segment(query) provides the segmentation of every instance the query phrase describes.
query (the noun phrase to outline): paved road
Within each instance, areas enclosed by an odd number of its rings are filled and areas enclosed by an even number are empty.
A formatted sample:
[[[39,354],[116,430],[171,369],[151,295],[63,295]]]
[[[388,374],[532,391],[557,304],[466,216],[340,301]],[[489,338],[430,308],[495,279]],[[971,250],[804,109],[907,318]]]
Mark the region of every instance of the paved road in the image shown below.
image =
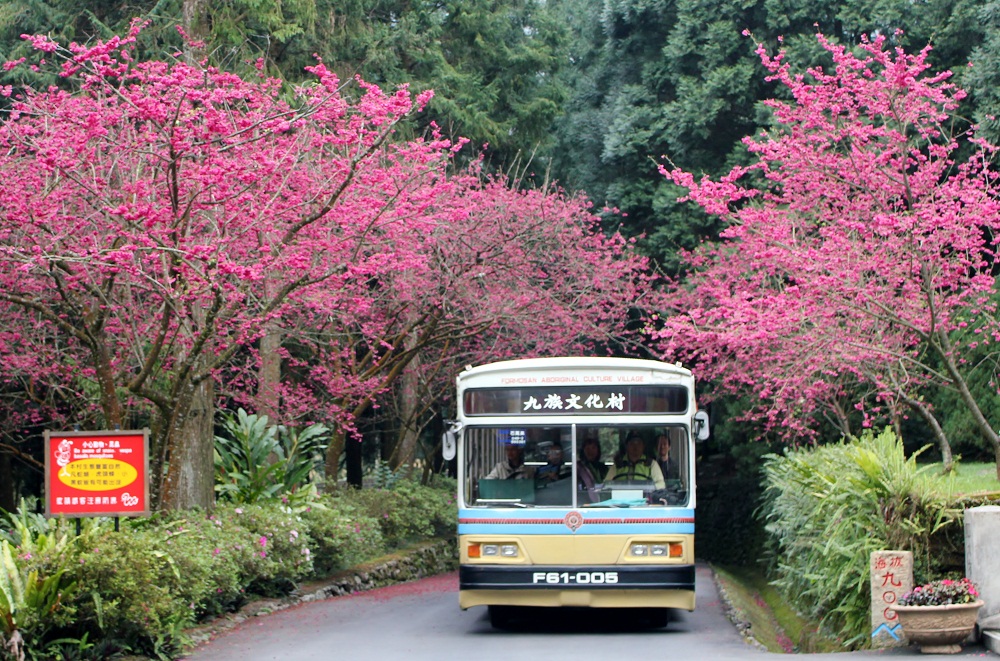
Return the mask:
[[[512,661],[519,659],[542,659],[546,661],[616,660],[621,658],[687,660],[750,660],[778,657],[746,644],[725,616],[708,567],[699,566],[697,577],[698,608],[692,613],[679,611],[666,629],[653,629],[635,625],[619,617],[623,611],[540,609],[541,618],[529,623],[522,622],[505,632],[492,629],[483,607],[462,611],[457,606],[457,573],[344,597],[303,604],[252,620],[196,649],[187,659],[194,661],[328,660],[342,658],[354,661],[393,659],[412,661]],[[918,656],[914,649],[843,654],[803,655],[812,661],[878,656]],[[979,647],[966,648],[961,656],[995,656]]]

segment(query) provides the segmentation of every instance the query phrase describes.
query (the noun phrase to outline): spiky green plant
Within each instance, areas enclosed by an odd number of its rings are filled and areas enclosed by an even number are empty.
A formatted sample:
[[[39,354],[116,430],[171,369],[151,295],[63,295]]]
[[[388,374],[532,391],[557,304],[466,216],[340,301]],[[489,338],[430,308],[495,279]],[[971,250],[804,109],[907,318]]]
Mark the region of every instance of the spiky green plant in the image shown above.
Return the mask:
[[[240,408],[235,415],[229,414],[222,420],[227,435],[215,437],[216,490],[220,498],[235,503],[251,503],[283,497],[292,500],[311,490],[300,490],[311,482],[329,440],[329,429],[321,424],[315,424],[300,430],[276,425],[269,425],[267,416],[252,415]]]
[[[866,431],[861,438],[840,444],[790,451],[781,456],[769,455],[764,465],[765,491],[763,509],[773,562],[774,582],[804,615],[814,618],[849,647],[863,647],[870,634],[870,590],[868,570],[871,552],[879,550],[912,550],[918,573],[930,571],[930,538],[957,519],[958,512],[949,508],[952,494],[947,480],[917,465],[916,455],[906,458],[901,441],[888,428],[879,435]]]

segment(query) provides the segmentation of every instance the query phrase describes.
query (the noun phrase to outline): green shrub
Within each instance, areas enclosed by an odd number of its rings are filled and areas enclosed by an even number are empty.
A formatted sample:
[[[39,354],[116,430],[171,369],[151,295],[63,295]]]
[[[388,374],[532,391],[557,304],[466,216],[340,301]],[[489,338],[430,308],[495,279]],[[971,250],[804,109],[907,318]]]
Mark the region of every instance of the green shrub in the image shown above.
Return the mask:
[[[216,513],[218,518],[247,531],[243,542],[228,550],[242,567],[242,571],[250,580],[246,587],[247,591],[264,596],[276,596],[286,594],[291,591],[299,580],[312,574],[312,541],[305,521],[285,504],[272,502],[261,502],[242,506],[230,505],[220,506]]]
[[[919,577],[935,570],[932,539],[956,520],[957,512],[949,508],[950,490],[947,481],[916,466],[915,456],[906,459],[901,441],[888,429],[876,436],[870,431],[852,442],[787,452],[784,456],[769,455],[764,465],[765,489],[763,508],[777,585],[800,612],[820,622],[826,630],[852,648],[862,647],[870,638],[870,597],[869,572],[870,553],[877,550],[908,550],[914,553],[915,574]]]
[[[373,488],[360,490],[346,489],[339,490],[333,494],[335,503],[332,507],[347,512],[352,506],[368,517],[378,521],[388,548],[397,548],[416,540],[439,537],[453,534],[456,526],[457,514],[454,492],[443,487],[433,487],[421,485],[409,478],[397,481],[392,489],[381,489]]]
[[[28,512],[23,508],[17,513],[6,515],[12,528],[0,541],[0,656],[7,650],[14,658],[25,652],[32,659],[39,650],[45,651],[47,638],[73,622],[76,614],[71,602],[77,586],[73,573],[74,541],[67,523],[54,520],[50,522],[39,516]]]
[[[163,547],[182,579],[174,588],[179,599],[191,605],[195,618],[200,619],[238,609],[246,601],[245,588],[253,579],[259,565],[253,551],[249,531],[217,515],[206,516],[201,511],[185,512],[187,518],[166,522],[158,529],[164,540]]]
[[[248,414],[241,407],[236,414],[224,415],[223,424],[227,435],[215,437],[215,489],[221,500],[237,503],[252,503],[269,500],[282,496],[288,501],[300,501],[303,497],[308,499],[315,490],[303,489],[322,465],[322,456],[329,439],[329,428],[319,423],[301,430],[268,424],[268,417]]]
[[[337,503],[329,498],[331,506],[313,507],[301,514],[302,519],[308,525],[313,542],[311,554],[316,575],[325,576],[342,569],[359,564],[384,554],[387,549],[378,520],[361,513],[356,507],[340,503],[341,509],[336,509]]]
[[[310,496],[292,504],[275,499],[249,504],[223,503],[210,515],[200,511],[160,512],[145,518],[121,520],[121,532],[113,531],[110,518],[84,519],[79,537],[73,531],[76,521],[49,519],[23,510],[11,518],[13,526],[0,541],[0,637],[22,641],[18,650],[28,659],[102,659],[130,652],[163,659],[178,657],[187,641],[184,631],[198,620],[238,608],[251,594],[274,596],[287,594],[301,579],[325,575],[375,558],[388,550],[387,530],[395,547],[412,540],[452,533],[455,524],[454,483],[443,482],[436,487],[421,486],[409,480],[399,480],[392,490],[341,490],[322,496]],[[10,656],[0,648],[0,660]]]
[[[78,614],[76,626],[79,633],[90,632],[118,641],[119,648],[162,658],[169,658],[178,654],[186,642],[183,630],[194,622],[194,607],[183,599],[177,588],[183,579],[172,559],[165,550],[164,536],[158,529],[148,530],[102,531],[80,538],[86,548],[80,553],[76,572],[79,588],[74,604]]]

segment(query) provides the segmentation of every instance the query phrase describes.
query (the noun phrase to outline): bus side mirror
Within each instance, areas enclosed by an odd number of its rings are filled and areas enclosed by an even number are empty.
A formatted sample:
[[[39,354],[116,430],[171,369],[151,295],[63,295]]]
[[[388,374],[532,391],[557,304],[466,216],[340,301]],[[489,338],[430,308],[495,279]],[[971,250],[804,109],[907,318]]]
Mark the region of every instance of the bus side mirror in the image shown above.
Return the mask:
[[[695,437],[698,442],[708,440],[710,431],[709,426],[709,417],[707,411],[703,410],[698,410],[694,416],[694,425],[693,423]]]
[[[457,434],[463,428],[463,423],[455,420],[445,420],[448,427],[442,435],[442,456],[445,461],[450,461],[455,458],[457,450]]]
[[[449,461],[453,460],[455,458],[457,449],[457,434],[453,431],[445,431],[442,436],[442,455],[444,460]]]

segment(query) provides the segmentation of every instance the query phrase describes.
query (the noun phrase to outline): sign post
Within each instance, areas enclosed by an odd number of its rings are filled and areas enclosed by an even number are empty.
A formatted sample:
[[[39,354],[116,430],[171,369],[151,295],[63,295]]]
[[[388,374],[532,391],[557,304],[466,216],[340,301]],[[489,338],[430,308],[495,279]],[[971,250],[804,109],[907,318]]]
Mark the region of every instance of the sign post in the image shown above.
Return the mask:
[[[149,455],[149,429],[136,431],[44,432],[45,458],[46,516],[88,517],[93,516],[148,516],[150,512],[148,474]]]

